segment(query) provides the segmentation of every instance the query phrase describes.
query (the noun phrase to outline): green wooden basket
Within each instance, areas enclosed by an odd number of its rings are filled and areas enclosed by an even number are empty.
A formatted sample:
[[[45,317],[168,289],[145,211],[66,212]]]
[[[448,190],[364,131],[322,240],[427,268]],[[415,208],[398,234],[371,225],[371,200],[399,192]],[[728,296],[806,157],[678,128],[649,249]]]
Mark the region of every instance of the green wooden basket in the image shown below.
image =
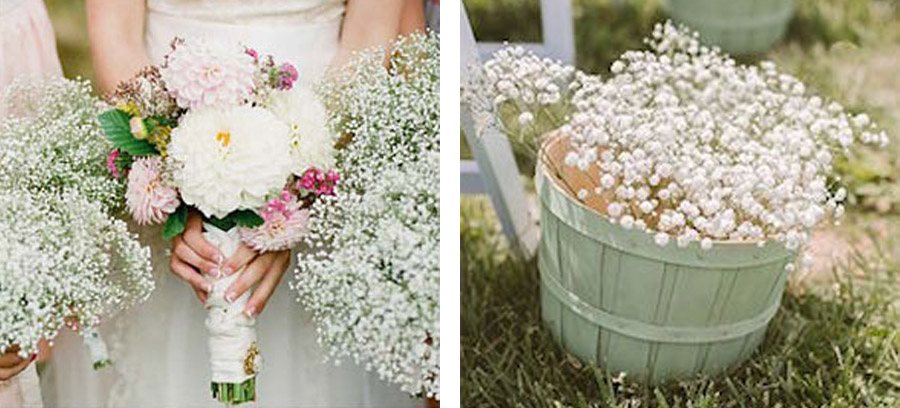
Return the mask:
[[[598,365],[610,373],[626,372],[627,376],[651,383],[703,374],[718,373],[750,356],[763,339],[768,323],[779,307],[787,274],[785,267],[795,256],[781,245],[771,242],[761,247],[751,243],[722,242],[705,251],[695,243],[682,249],[673,243],[663,247],[657,245],[650,234],[634,230],[626,230],[573,199],[540,164],[535,179],[541,206],[541,242],[539,250],[542,319],[559,343],[568,351],[586,362]]]
[[[783,37],[794,11],[794,0],[668,0],[664,2],[668,14],[675,20],[686,25],[699,32],[705,43],[717,45],[725,51],[734,55],[741,55],[765,52]]]

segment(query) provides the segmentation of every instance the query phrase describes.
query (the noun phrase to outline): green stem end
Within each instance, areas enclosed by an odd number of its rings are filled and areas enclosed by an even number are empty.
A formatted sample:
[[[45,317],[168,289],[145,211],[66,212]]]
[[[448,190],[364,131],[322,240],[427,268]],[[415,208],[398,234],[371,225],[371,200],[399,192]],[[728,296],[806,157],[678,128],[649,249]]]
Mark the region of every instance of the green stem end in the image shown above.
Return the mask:
[[[256,378],[255,376],[241,383],[211,383],[211,387],[212,397],[225,404],[231,405],[235,405],[256,400]]]
[[[93,369],[95,370],[99,370],[101,369],[112,365],[112,360],[110,359],[104,359],[99,361],[95,361],[93,364]]]

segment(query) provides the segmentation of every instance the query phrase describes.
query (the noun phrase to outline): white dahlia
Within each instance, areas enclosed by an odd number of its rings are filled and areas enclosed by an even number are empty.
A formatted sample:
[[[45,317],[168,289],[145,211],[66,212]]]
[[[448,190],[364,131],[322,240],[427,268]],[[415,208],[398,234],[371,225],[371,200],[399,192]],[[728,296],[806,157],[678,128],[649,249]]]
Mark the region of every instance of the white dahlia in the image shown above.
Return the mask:
[[[160,72],[161,76],[170,95],[175,98],[179,108],[194,109],[211,106],[223,106],[239,104],[251,95],[254,85],[254,74],[256,70],[253,57],[245,53],[238,45],[230,46],[220,43],[208,42],[201,40],[193,40],[189,42],[175,42],[173,51],[167,55],[166,62]]]
[[[258,209],[266,203],[268,197],[281,191],[292,171],[291,143],[290,128],[268,111],[258,107],[240,106],[228,109],[209,109],[192,111],[183,116],[178,127],[173,130],[169,147],[169,159],[175,185],[179,188],[184,202],[197,208],[206,216],[224,217],[231,212],[240,209]]]
[[[327,111],[316,94],[307,88],[298,85],[291,90],[278,92],[273,95],[270,108],[277,117],[290,125],[292,132],[292,147],[291,151],[294,159],[293,173],[299,176],[311,167],[327,170],[334,167],[334,145],[335,141],[333,133],[329,131],[327,124]]]

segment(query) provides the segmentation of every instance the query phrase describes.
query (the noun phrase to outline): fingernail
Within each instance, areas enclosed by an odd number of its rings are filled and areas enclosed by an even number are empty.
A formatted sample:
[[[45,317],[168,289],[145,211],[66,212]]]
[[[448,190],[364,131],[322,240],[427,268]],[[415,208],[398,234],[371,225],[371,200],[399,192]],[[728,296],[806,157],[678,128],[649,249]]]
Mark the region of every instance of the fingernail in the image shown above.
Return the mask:
[[[255,307],[251,306],[244,311],[244,312],[247,317],[250,318],[254,317],[256,313]]]
[[[214,269],[210,270],[210,275],[214,277],[215,278],[220,278],[222,275],[222,273],[220,269],[218,268],[212,268]]]
[[[233,293],[230,293],[226,294],[225,298],[228,303],[233,303],[234,299],[234,295]]]
[[[36,360],[37,356],[37,354],[32,354],[30,358],[31,363],[32,362]]]
[[[234,272],[234,271],[231,267],[227,267],[227,266],[221,269],[222,273],[227,276],[233,274]]]
[[[220,264],[224,261],[224,258],[222,254],[217,254],[216,257],[216,262]]]
[[[205,291],[208,293],[213,291],[213,286],[210,284],[206,284],[205,287]]]

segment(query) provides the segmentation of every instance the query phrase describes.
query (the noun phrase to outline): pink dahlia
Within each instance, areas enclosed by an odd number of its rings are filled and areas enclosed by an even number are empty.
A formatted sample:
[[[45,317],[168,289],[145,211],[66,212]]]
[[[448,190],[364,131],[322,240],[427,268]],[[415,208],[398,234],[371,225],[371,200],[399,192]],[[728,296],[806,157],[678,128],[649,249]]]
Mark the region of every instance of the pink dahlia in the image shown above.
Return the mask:
[[[128,176],[127,188],[125,196],[127,209],[138,223],[142,225],[164,222],[179,206],[180,202],[177,191],[163,183],[161,177],[162,160],[159,156],[135,159]]]
[[[165,82],[167,91],[175,98],[179,107],[193,109],[209,106],[223,106],[240,104],[251,95],[254,85],[255,62],[253,56],[237,47],[228,47],[221,44],[213,44],[200,41],[175,42],[173,51],[167,55],[165,64],[160,73]]]
[[[301,208],[301,204],[295,195],[286,190],[277,197],[269,201],[260,211],[260,215],[265,222],[256,228],[241,228],[241,237],[246,244],[260,252],[285,250],[291,248],[300,242],[308,231],[309,211]]]

